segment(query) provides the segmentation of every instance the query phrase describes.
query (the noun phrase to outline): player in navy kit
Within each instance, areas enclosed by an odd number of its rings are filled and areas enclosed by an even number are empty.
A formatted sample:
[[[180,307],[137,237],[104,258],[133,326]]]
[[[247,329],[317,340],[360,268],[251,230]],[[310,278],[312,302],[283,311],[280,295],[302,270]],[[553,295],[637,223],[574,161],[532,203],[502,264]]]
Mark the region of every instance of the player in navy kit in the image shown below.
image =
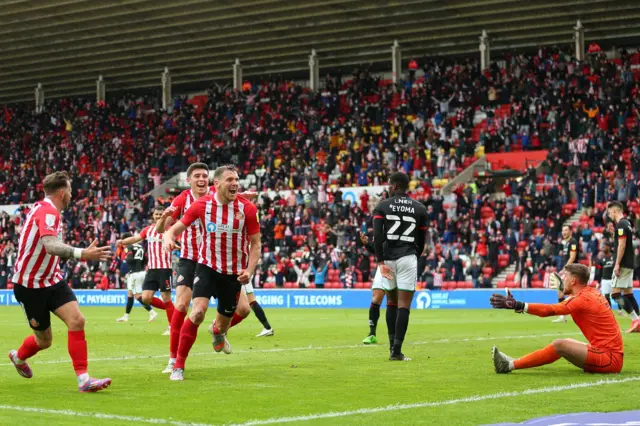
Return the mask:
[[[134,303],[134,298],[150,313],[149,322],[153,321],[157,317],[157,313],[147,304],[143,303],[142,298],[142,286],[145,276],[144,246],[138,242],[125,248],[126,255],[125,260],[129,270],[126,276],[128,295],[126,309],[124,315],[116,320],[118,322],[127,322]],[[124,239],[131,237],[132,233],[126,233],[121,236]]]
[[[401,172],[393,172],[389,179],[389,187],[390,197],[380,202],[374,210],[374,241],[375,253],[379,271],[383,278],[383,285],[388,298],[387,313],[387,322],[390,344],[390,361],[409,361],[402,353],[402,346],[408,325],[410,308],[416,287],[418,257],[423,251],[426,239],[427,221],[427,211],[423,204],[410,198],[407,194],[410,181],[409,176]]]

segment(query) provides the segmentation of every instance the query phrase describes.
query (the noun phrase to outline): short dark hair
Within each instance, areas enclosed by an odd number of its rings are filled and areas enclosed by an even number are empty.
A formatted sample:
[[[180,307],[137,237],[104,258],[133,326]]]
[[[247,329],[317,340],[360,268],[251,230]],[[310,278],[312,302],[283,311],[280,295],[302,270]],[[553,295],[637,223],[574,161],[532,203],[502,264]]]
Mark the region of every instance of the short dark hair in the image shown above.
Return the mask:
[[[401,172],[395,172],[390,175],[389,180],[389,185],[395,185],[398,190],[406,192],[409,188],[410,180],[409,176],[405,173]]]
[[[572,231],[572,227],[570,225],[566,224],[564,224],[561,229],[567,228],[571,231]]]
[[[237,170],[235,166],[231,164],[227,165],[225,165],[218,167],[215,169],[213,178],[215,179],[219,179],[226,171],[229,171],[237,173]]]
[[[624,208],[622,203],[618,201],[613,201],[609,203],[607,207],[608,209],[613,208],[619,209],[622,213],[624,210]]]
[[[69,174],[65,171],[59,171],[53,173],[46,176],[43,182],[44,191],[47,195],[51,194],[60,189],[66,188],[70,180]]]
[[[154,209],[154,212],[158,211],[163,212],[164,212],[165,208],[161,205],[157,205]]]
[[[590,273],[588,267],[584,265],[580,264],[569,264],[571,265],[566,265],[564,269],[572,275],[581,283],[585,285],[588,284]]]
[[[190,177],[191,175],[195,170],[202,169],[206,170],[208,173],[209,169],[209,168],[207,164],[202,162],[197,162],[190,165],[187,170],[187,177]]]

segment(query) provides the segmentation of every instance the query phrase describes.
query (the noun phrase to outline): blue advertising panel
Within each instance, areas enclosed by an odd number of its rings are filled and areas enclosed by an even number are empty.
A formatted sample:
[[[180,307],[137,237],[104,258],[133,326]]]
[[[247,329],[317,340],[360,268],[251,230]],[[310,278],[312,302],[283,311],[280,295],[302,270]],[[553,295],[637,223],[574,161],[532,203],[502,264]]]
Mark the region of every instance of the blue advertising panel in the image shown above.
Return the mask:
[[[303,289],[281,290],[274,289],[270,290],[258,289],[255,294],[259,303],[265,307],[280,308],[369,308],[371,301],[371,291],[350,289],[336,290]],[[422,291],[417,291],[414,298],[412,309],[490,309],[489,298],[491,293],[498,290],[486,290]],[[84,306],[126,306],[127,290],[111,290],[107,291],[91,290],[76,290],[75,294],[80,304]],[[557,299],[556,291],[547,289],[533,290],[516,290],[511,291],[516,299],[531,303],[556,303]],[[0,290],[0,305],[18,305],[11,290]],[[215,306],[215,300],[211,300],[211,306]]]

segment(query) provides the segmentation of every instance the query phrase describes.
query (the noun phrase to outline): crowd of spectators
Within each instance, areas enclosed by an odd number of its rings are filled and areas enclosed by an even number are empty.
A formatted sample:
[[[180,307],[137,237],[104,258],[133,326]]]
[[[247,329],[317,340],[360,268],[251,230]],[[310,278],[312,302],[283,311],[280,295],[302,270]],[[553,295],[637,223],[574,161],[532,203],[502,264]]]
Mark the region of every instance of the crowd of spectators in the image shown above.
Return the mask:
[[[541,277],[548,266],[561,267],[557,262],[560,225],[577,209],[585,208],[585,216],[597,218],[596,204],[613,199],[628,201],[638,199],[640,160],[637,119],[640,87],[631,65],[638,57],[624,52],[617,64],[596,52],[587,63],[578,63],[559,48],[542,48],[533,55],[506,54],[483,72],[475,60],[424,59],[417,62],[409,79],[395,86],[361,66],[348,76],[335,73],[326,77],[323,90],[313,93],[301,86],[279,78],[244,83],[242,92],[214,85],[201,97],[178,96],[167,111],[161,110],[157,96],[127,96],[107,104],[67,99],[48,102],[41,113],[20,106],[0,108],[0,204],[30,203],[42,197],[41,179],[54,169],[71,171],[74,206],[64,213],[66,242],[82,247],[95,238],[111,245],[124,232],[141,230],[155,205],[170,201],[148,195],[153,188],[197,160],[215,165],[237,163],[245,187],[280,192],[274,199],[263,193],[259,200],[264,240],[264,258],[256,277],[257,285],[355,287],[371,281],[373,262],[360,241],[360,232],[371,234],[369,213],[384,193],[365,193],[353,204],[335,187],[383,185],[389,172],[400,169],[411,175],[413,194],[427,205],[430,223],[428,251],[420,258],[420,280],[427,288],[449,282],[472,282],[474,287],[491,287],[491,278],[506,265],[518,260],[518,276]],[[443,197],[437,189],[486,152],[504,152],[549,148],[548,160],[518,179],[477,181],[457,188],[451,196]],[[127,267],[118,257],[109,264],[66,263],[67,276],[74,288],[120,287]],[[23,212],[14,217],[0,216],[0,289],[11,272]],[[588,239],[589,224],[580,235],[595,257],[599,248]]]

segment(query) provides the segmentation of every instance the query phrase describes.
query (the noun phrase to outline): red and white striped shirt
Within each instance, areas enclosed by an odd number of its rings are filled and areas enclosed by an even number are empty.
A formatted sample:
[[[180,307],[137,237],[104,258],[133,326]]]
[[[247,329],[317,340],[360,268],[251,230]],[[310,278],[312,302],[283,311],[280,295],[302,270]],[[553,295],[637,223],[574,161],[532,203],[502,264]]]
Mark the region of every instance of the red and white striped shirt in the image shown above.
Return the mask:
[[[18,253],[15,266],[15,272],[12,278],[13,283],[30,288],[43,288],[52,286],[62,280],[63,276],[60,266],[60,257],[47,254],[42,239],[46,236],[53,236],[62,239],[62,226],[59,212],[50,199],[46,198],[44,200],[35,204],[27,217],[20,235]]]
[[[248,264],[249,237],[260,232],[256,205],[241,197],[237,197],[235,201],[225,205],[220,202],[215,195],[208,195],[199,199],[191,205],[181,220],[184,225],[189,226],[199,219],[203,226],[203,240],[200,246],[198,262],[209,267],[222,274],[229,275],[238,275]]]
[[[202,229],[199,221],[195,221],[181,234],[181,250],[180,257],[188,260],[197,261],[198,257],[198,247],[200,243],[202,235]],[[196,200],[191,189],[183,191],[178,197],[173,200],[171,206],[176,208],[176,211],[172,216],[174,220],[177,220],[184,215],[189,208]]]
[[[164,250],[163,245],[163,234],[157,232],[154,225],[150,225],[143,229],[139,236],[147,241],[147,248],[149,261],[148,266],[149,269],[172,269],[172,264],[171,253]]]

